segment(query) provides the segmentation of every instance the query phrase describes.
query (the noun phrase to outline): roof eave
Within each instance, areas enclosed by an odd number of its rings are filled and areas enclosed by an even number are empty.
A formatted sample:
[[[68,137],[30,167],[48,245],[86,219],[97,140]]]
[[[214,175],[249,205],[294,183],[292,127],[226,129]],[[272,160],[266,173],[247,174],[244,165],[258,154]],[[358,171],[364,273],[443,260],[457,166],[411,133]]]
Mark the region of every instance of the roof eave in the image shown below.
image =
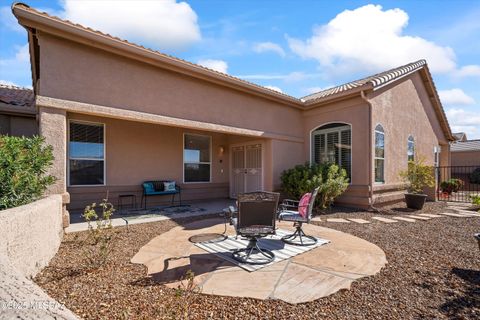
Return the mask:
[[[321,98],[309,100],[305,101],[305,110],[307,110],[321,106],[330,103],[348,99],[360,95],[362,91],[369,91],[373,90],[373,84],[368,83],[361,86],[348,90],[327,96]]]

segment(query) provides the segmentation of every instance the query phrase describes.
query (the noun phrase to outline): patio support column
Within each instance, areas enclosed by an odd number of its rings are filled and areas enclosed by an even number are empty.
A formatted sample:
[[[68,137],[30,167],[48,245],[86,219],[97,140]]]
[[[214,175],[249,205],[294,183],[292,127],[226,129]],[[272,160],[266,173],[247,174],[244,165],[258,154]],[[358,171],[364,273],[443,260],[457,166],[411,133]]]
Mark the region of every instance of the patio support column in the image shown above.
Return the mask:
[[[54,184],[47,189],[46,194],[58,194],[62,195],[63,213],[63,223],[66,228],[69,224],[69,215],[66,206],[69,202],[70,198],[66,188],[66,167],[67,145],[67,120],[66,116],[67,112],[64,110],[39,106],[39,134],[45,138],[45,144],[53,146],[53,157],[54,155],[53,165],[48,169],[47,173],[52,175],[57,179]]]

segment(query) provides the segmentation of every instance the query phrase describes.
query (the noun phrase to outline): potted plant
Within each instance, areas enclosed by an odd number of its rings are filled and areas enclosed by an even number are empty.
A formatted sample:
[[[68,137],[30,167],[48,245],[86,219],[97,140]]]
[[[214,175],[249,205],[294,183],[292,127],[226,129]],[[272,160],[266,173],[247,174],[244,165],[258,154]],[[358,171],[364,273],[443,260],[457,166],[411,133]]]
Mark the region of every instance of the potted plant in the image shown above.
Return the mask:
[[[408,169],[400,173],[400,177],[408,184],[407,192],[405,195],[405,199],[407,207],[413,209],[422,210],[428,195],[424,194],[424,187],[433,187],[435,184],[435,180],[433,172],[433,167],[424,164],[424,160],[421,158],[414,161],[408,161]]]

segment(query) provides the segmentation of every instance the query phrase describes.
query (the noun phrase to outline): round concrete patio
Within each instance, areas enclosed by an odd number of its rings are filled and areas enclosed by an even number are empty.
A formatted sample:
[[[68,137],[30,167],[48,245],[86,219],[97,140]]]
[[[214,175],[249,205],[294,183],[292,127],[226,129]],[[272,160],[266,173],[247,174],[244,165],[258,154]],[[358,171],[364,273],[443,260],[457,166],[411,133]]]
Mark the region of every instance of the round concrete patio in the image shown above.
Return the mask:
[[[334,293],[341,289],[348,289],[354,280],[377,274],[387,262],[384,251],[377,246],[357,237],[331,229],[313,225],[304,225],[305,233],[331,241],[329,243],[289,259],[278,262],[256,271],[249,272],[215,255],[202,250],[188,240],[192,235],[224,231],[223,219],[207,219],[176,227],[154,238],[147,244],[131,259],[132,263],[144,264],[148,269],[148,274],[158,282],[174,288],[178,287],[188,270],[194,271],[195,281],[202,293],[225,296],[248,297],[260,299],[278,299],[291,303],[299,303],[311,301]],[[285,230],[293,230],[292,224],[280,222],[277,226]],[[227,234],[234,235],[233,226],[227,226]]]

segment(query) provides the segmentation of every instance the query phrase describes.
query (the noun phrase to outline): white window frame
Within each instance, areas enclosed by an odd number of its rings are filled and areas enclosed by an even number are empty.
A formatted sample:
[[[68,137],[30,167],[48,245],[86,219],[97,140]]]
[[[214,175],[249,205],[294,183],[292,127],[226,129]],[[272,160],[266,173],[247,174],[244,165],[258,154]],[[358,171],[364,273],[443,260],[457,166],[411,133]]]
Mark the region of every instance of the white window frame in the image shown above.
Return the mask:
[[[407,164],[410,161],[408,151],[409,153],[410,142],[412,142],[413,146],[413,161],[415,161],[416,155],[415,150],[416,152],[415,143],[415,139],[413,135],[409,135],[407,139]],[[411,137],[411,141],[410,139]]]
[[[213,157],[212,152],[212,136],[203,134],[184,132],[183,135],[182,156],[182,174],[183,172],[182,180],[184,184],[194,184],[211,183],[212,181],[212,168],[213,160],[212,162]],[[205,137],[209,137],[209,162],[185,162],[185,141],[186,135]],[[186,182],[185,179],[185,164],[209,164],[209,181],[200,181]]]
[[[374,165],[373,163],[374,169],[374,183],[377,184],[384,184],[386,183],[385,174],[385,170],[386,158],[385,160],[386,151],[385,130],[382,124],[379,123],[375,126],[374,131],[374,144],[373,148],[374,156]],[[383,136],[384,147],[383,148],[383,158],[381,157],[377,157],[376,154],[375,150],[376,146],[376,139],[377,133],[382,134]],[[382,177],[383,175],[383,181],[376,181],[375,178],[375,160],[383,160],[383,172]],[[382,128],[383,132],[382,131],[378,131],[377,128],[379,126]]]
[[[316,127],[311,131],[310,136],[310,163],[314,163],[315,153],[314,147],[315,136],[317,135],[326,134],[334,132],[337,132],[339,136],[339,143],[341,140],[341,132],[348,128],[350,131],[351,136],[350,147],[351,148],[350,155],[350,171],[349,184],[352,184],[353,168],[353,129],[351,124],[343,122],[329,122]],[[329,124],[341,124],[343,125],[334,128],[324,129],[318,129]],[[339,157],[340,163],[335,163],[341,167],[341,150],[340,148]],[[325,148],[327,148],[327,144],[325,144]]]
[[[67,135],[67,187],[99,187],[107,185],[106,164],[106,124],[102,122],[96,122],[80,120],[70,119],[68,120]],[[70,158],[70,124],[74,123],[95,126],[103,126],[103,159],[95,158]],[[90,160],[99,161],[103,160],[103,184],[98,184],[76,185],[70,185],[70,160]]]

